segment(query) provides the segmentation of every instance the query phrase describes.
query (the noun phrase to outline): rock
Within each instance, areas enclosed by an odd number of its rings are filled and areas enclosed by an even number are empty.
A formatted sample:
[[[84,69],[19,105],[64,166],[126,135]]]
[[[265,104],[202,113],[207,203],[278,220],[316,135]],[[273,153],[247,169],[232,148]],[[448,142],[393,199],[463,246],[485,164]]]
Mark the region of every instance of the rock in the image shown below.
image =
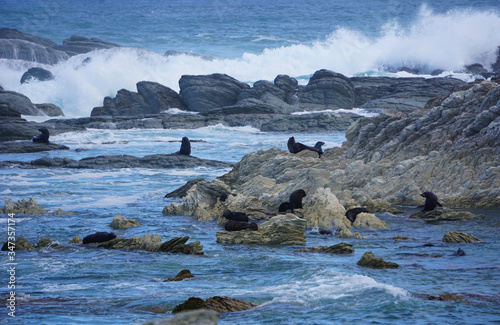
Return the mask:
[[[77,236],[74,236],[72,240],[68,243],[71,244],[81,244],[83,243],[81,239]]]
[[[132,227],[137,226],[141,225],[139,224],[141,223],[133,219],[128,219],[119,214],[115,215],[117,216],[114,216],[113,220],[109,225],[111,228],[116,229],[126,229]]]
[[[151,107],[151,111],[155,113],[159,113],[170,108],[176,108],[181,109],[183,108],[181,100],[179,94],[170,88],[162,85],[158,83],[154,82],[141,81],[136,85],[138,93],[142,96],[149,105]]]
[[[10,109],[15,111],[23,115],[29,115],[38,116],[42,115],[28,97],[22,94],[12,91],[0,90],[0,103],[6,103],[9,105]]]
[[[10,251],[9,247],[14,249],[15,250],[25,250],[32,251],[35,249],[34,248],[23,236],[19,236],[15,242],[13,244],[12,241],[10,246],[9,242],[5,242],[1,249],[1,251]]]
[[[465,211],[455,211],[451,209],[447,208],[436,208],[431,211],[420,211],[409,216],[413,218],[425,220],[427,222],[452,221],[466,220],[481,219],[485,217],[482,215],[476,215],[472,213]]]
[[[98,243],[98,247],[109,249],[137,250],[144,250],[154,252],[158,251],[161,244],[161,237],[158,235],[154,235],[154,236],[149,233],[142,236],[135,236],[128,239],[118,237],[104,242]]]
[[[21,84],[28,83],[35,81],[37,81],[41,82],[50,80],[54,79],[54,78],[53,74],[49,71],[45,69],[37,67],[35,67],[27,70],[22,76],[20,82]]]
[[[354,86],[350,80],[343,75],[324,69],[322,70],[316,71],[310,79],[308,84],[304,88],[300,88],[297,94],[299,101],[299,105],[303,110],[314,111],[329,109],[350,109],[353,107],[355,96]]]
[[[405,240],[413,239],[412,238],[399,234],[396,236],[392,238],[396,241]]]
[[[491,69],[492,67],[492,72],[496,74],[497,77],[500,76],[500,46],[498,46],[496,52],[496,59],[494,63],[493,62]]]
[[[72,211],[64,211],[60,208],[50,214],[55,215],[73,215],[76,214]]]
[[[61,246],[56,242],[54,242],[47,237],[44,237],[37,242],[36,247],[36,248],[40,248],[49,247],[55,248],[59,246]]]
[[[81,36],[72,35],[70,38],[63,41],[63,45],[58,45],[54,46],[54,49],[66,52],[71,56],[87,53],[95,50],[104,49],[109,49],[115,47],[119,47],[119,45],[104,41],[97,38],[91,38],[91,39]]]
[[[452,293],[445,293],[443,294],[438,295],[440,296],[436,296],[428,295],[427,298],[429,300],[450,301],[455,301],[464,302],[468,302],[456,294]]]
[[[43,104],[35,104],[35,107],[43,113],[44,115],[53,117],[58,116],[64,116],[64,114],[61,108],[53,104],[47,103]]]
[[[50,142],[47,144],[43,143],[27,142],[4,142],[0,144],[0,153],[28,153],[41,152],[55,150],[69,150],[70,148],[66,146],[57,144]]]
[[[196,184],[205,180],[202,178],[198,179],[196,179],[188,181],[187,183],[179,188],[178,189],[166,194],[164,198],[183,198],[192,187]]]
[[[211,310],[203,309],[198,309],[200,310],[185,311],[176,315],[172,318],[153,321],[145,323],[143,325],[218,325],[219,313]]]
[[[158,249],[159,251],[173,253],[178,253],[198,255],[204,255],[203,251],[203,247],[199,241],[194,242],[187,244],[185,244],[189,238],[189,235],[184,237],[178,237],[171,240],[163,243]]]
[[[39,37],[19,31],[15,29],[4,28],[0,28],[0,39],[6,39],[13,40],[13,39],[26,41],[27,42],[33,43],[46,47],[53,47],[57,45],[56,43],[51,40]]]
[[[36,215],[40,215],[49,213],[41,206],[37,202],[33,197],[29,197],[29,199],[22,199],[14,203],[12,199],[7,199],[5,203],[4,208],[2,213],[6,214],[10,214],[14,213],[15,214]]]
[[[256,307],[258,305],[251,303],[239,299],[217,296],[213,297],[209,298],[205,301],[199,298],[192,297],[187,300],[183,303],[175,307],[172,313],[176,313],[183,312],[187,310],[204,309],[209,309],[221,313],[241,311],[251,309]]]
[[[448,243],[470,243],[478,242],[482,241],[473,236],[463,232],[452,231],[445,234],[442,241]]]
[[[125,89],[122,89],[117,92],[116,98],[106,97],[104,98],[102,107],[94,107],[91,113],[91,116],[139,116],[143,116],[146,114],[152,114],[153,112],[151,108],[144,98],[136,92],[132,92]]]
[[[16,109],[12,108],[11,108],[9,103],[2,103],[4,102],[0,103],[0,118],[1,120],[5,120],[5,119],[9,120],[14,119],[12,120],[17,120],[21,119],[21,115]],[[0,89],[0,91],[2,90],[4,89]]]
[[[68,54],[50,47],[46,47],[42,45],[19,39],[0,39],[0,57],[6,59],[13,59],[29,61],[45,64],[53,65],[66,60],[70,57]]]
[[[366,252],[358,262],[357,265],[365,267],[376,268],[398,268],[399,266],[398,264],[391,262],[387,262],[380,258],[381,257],[375,258],[372,252]]]
[[[331,246],[314,246],[311,248],[303,248],[298,251],[301,252],[320,252],[332,254],[350,254],[354,252],[353,245],[351,244],[345,243],[341,243]]]
[[[162,281],[164,282],[177,281],[182,281],[189,278],[194,278],[194,277],[188,269],[185,269],[181,271],[173,278],[170,278],[166,280]]]
[[[484,76],[482,77],[488,78],[492,76],[492,73],[488,72],[488,70],[484,68],[481,64],[477,63],[469,65],[467,65],[465,67],[465,72],[470,74]]]
[[[352,224],[354,228],[355,227],[371,228],[376,229],[389,229],[389,226],[383,221],[378,218],[373,214],[369,213],[360,213]]]
[[[237,102],[236,106],[245,106],[249,107],[245,111],[248,113],[276,113],[285,114],[297,111],[300,109],[297,105],[292,105],[288,102],[292,102],[290,93],[295,92],[296,86],[293,90],[288,87],[292,87],[293,79],[297,83],[295,79],[283,76],[278,78],[278,83],[282,88],[278,87],[275,83],[263,80],[255,82],[252,88],[241,90],[237,98]],[[257,107],[265,108],[264,109],[256,110]]]
[[[225,74],[214,74],[197,76],[184,75],[180,78],[179,83],[180,91],[179,95],[184,106],[189,111],[203,112],[208,110],[236,104],[238,96],[241,90],[251,88],[246,84],[242,83],[235,79]]]
[[[173,309],[172,313],[176,313],[200,309],[209,309],[206,303],[203,299],[194,297],[191,297],[183,303],[179,305],[178,305]]]
[[[285,215],[279,215],[274,217],[260,225],[257,231],[246,230],[233,232],[223,231],[216,233],[217,241],[218,243],[227,244],[247,244],[270,245],[301,245],[305,244],[305,237],[306,221],[290,213]]]

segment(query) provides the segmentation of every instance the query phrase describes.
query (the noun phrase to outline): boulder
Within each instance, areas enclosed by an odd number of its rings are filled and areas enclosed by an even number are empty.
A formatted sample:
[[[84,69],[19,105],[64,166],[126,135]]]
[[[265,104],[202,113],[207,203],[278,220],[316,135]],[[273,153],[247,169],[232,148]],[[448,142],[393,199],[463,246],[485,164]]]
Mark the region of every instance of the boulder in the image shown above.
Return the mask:
[[[463,232],[452,231],[445,234],[442,241],[448,243],[470,243],[478,242],[482,241],[473,236]]]
[[[23,115],[29,115],[38,116],[42,115],[40,112],[31,101],[28,97],[22,94],[12,91],[0,90],[0,103],[7,103],[11,110],[13,110]]]
[[[203,250],[202,252],[203,247],[199,241],[193,242],[189,244],[185,244],[189,238],[189,236],[185,236],[183,237],[178,237],[168,241],[164,242],[158,249],[159,251],[173,253],[178,253],[198,255],[204,255]]]
[[[355,220],[352,224],[353,227],[359,227],[377,229],[388,229],[389,227],[385,222],[381,220],[373,214],[369,213],[361,213],[359,214],[358,214]]]
[[[84,243],[82,241],[82,239],[81,239],[77,236],[75,235],[71,241],[70,240],[69,244],[80,244]]]
[[[4,214],[10,214],[14,213],[15,214],[36,215],[40,215],[49,213],[41,206],[37,202],[33,197],[29,197],[29,199],[22,199],[14,203],[12,199],[6,199],[4,207],[0,212]]]
[[[299,105],[301,109],[309,111],[314,111],[330,109],[350,109],[353,107],[355,96],[354,86],[350,80],[344,76],[335,72],[323,69],[315,72],[305,87],[299,89],[297,94],[299,101]]]
[[[133,219],[128,219],[119,214],[117,214],[113,219],[109,226],[114,229],[126,229],[132,227],[139,226],[140,224],[141,223]]]
[[[23,250],[32,251],[36,248],[32,246],[25,237],[21,236],[20,236],[16,239],[14,249],[17,250]],[[5,243],[2,249],[4,251],[8,249],[3,249],[6,247]]]
[[[205,301],[203,299],[192,297],[187,300],[183,303],[175,307],[172,313],[176,313],[183,312],[187,310],[204,309],[209,309],[221,313],[241,311],[251,309],[256,307],[258,305],[251,303],[239,299],[217,296],[213,297],[209,298]]]
[[[104,98],[102,107],[94,107],[91,113],[91,116],[142,116],[154,113],[149,105],[145,100],[143,96],[140,95],[136,92],[132,92],[125,89],[122,89],[117,92],[116,98],[106,97]]]
[[[0,58],[9,59],[13,59],[36,62],[43,64],[54,65],[60,62],[67,60],[70,56],[66,53],[53,48],[30,42],[25,40],[15,39],[0,39]]]
[[[53,104],[48,103],[45,103],[41,104],[35,104],[35,107],[43,113],[44,115],[52,117],[59,116],[64,116],[64,114],[61,108]]]
[[[457,211],[447,208],[436,208],[431,211],[420,211],[409,216],[411,218],[421,219],[427,222],[452,221],[480,219],[485,217],[482,215],[477,215],[467,211]]]
[[[305,237],[306,221],[290,213],[285,215],[278,215],[259,225],[258,231],[246,230],[232,232],[228,231],[223,231],[216,233],[217,241],[218,243],[227,244],[247,244],[270,245],[301,245],[305,244]]]
[[[155,113],[159,113],[165,110],[172,108],[176,108],[181,109],[183,108],[181,100],[179,94],[170,88],[162,85],[158,83],[154,82],[141,81],[136,85],[138,93],[142,96],[151,108],[151,112]]]
[[[49,71],[45,69],[37,67],[35,67],[27,70],[22,76],[20,82],[21,84],[28,83],[35,81],[37,81],[41,82],[50,80],[54,79],[54,78],[53,74]]]
[[[166,194],[164,198],[183,198],[191,188],[195,185],[200,182],[205,181],[202,177],[198,179],[191,180],[186,183],[186,184],[175,190],[171,192]]]
[[[350,254],[354,252],[353,245],[351,244],[345,243],[341,243],[331,246],[314,246],[311,248],[303,248],[298,251],[301,252],[317,252],[333,254]]]
[[[185,269],[181,271],[173,278],[170,278],[163,281],[164,282],[178,281],[182,281],[189,278],[194,278],[194,277],[188,269]]]
[[[51,240],[47,237],[44,237],[37,242],[36,247],[37,248],[43,248],[48,247],[55,248],[61,245],[58,244],[58,243]]]
[[[161,237],[158,235],[154,235],[154,236],[149,233],[142,236],[134,236],[128,239],[124,238],[117,237],[113,239],[103,242],[97,244],[98,247],[109,249],[138,250],[144,250],[154,252],[158,251],[161,244]]]
[[[295,89],[291,90],[293,82],[290,80],[296,80],[292,78],[283,76],[277,76],[278,83],[282,88],[279,87],[274,83],[262,80],[254,83],[252,88],[240,90],[237,100],[237,106],[242,106],[246,103],[254,103],[253,105],[257,107],[264,107],[271,113],[278,113],[285,114],[298,111],[299,107],[296,105],[291,105],[290,103],[297,104],[292,101],[290,93],[295,92]],[[267,111],[256,111],[255,108],[247,112],[261,112],[265,113]],[[247,104],[245,105],[251,107],[251,105]]]
[[[191,297],[181,304],[177,305],[172,311],[172,313],[176,313],[194,310],[201,309],[209,309],[206,303],[203,299],[194,297]]]
[[[56,43],[51,40],[22,32],[15,29],[1,28],[0,31],[0,39],[18,40],[22,40],[28,42],[37,44],[46,47],[53,47],[57,45]]]
[[[50,142],[47,144],[43,143],[27,142],[5,142],[0,144],[0,153],[28,153],[41,152],[55,150],[69,150],[70,148],[66,146],[57,144]]]
[[[358,262],[357,265],[364,267],[383,269],[386,268],[398,268],[399,266],[398,264],[391,262],[387,262],[382,259],[381,257],[375,258],[372,252],[366,252]]]
[[[55,215],[73,215],[76,214],[72,211],[64,211],[60,208],[50,214]]]
[[[196,76],[188,75],[184,75],[180,78],[179,83],[180,91],[179,95],[184,106],[189,111],[201,112],[213,109],[236,104],[239,93],[244,89],[248,89],[249,86],[225,74],[213,74],[211,75],[202,75]]]

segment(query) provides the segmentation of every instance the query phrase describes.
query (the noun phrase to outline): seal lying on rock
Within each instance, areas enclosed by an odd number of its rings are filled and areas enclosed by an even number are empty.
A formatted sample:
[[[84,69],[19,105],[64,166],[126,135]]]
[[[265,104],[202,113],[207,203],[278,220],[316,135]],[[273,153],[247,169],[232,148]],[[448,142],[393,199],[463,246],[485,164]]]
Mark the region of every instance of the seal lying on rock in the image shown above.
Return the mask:
[[[247,213],[239,212],[232,211],[228,209],[223,212],[223,217],[229,220],[237,221],[248,222],[249,220]]]
[[[427,191],[423,193],[422,192],[421,196],[426,198],[425,203],[424,205],[419,206],[419,208],[423,207],[423,210],[421,211],[431,211],[435,209],[437,207],[435,206],[443,207],[443,206],[438,200],[437,196],[433,193],[429,191]]]
[[[345,215],[349,221],[354,222],[356,219],[357,215],[363,212],[368,213],[369,213],[369,210],[367,208],[363,207],[355,207],[357,208],[353,208],[346,211]]]
[[[43,143],[48,144],[49,142],[49,132],[47,128],[43,127],[42,127],[38,129],[41,133],[41,134],[32,138],[32,141],[38,143]]]
[[[294,205],[289,202],[285,202],[281,204],[280,205],[278,209],[279,214],[280,213],[284,213],[288,211],[289,210],[291,210],[292,214],[294,211]]]
[[[117,237],[113,232],[98,232],[91,235],[89,235],[83,238],[83,244],[98,243],[100,243],[108,241],[113,239]]]
[[[177,154],[188,155],[188,157],[191,153],[191,149],[190,142],[189,138],[183,136],[181,144],[180,151],[177,152]]]
[[[294,154],[307,149],[318,153],[320,159],[323,152],[321,146],[325,144],[324,142],[319,141],[315,144],[314,148],[295,141],[294,137],[290,137],[287,144],[289,151]]]
[[[255,231],[258,230],[258,225],[254,222],[250,223],[241,221],[229,220],[228,220],[225,225],[225,230],[230,231],[238,231],[248,229]]]

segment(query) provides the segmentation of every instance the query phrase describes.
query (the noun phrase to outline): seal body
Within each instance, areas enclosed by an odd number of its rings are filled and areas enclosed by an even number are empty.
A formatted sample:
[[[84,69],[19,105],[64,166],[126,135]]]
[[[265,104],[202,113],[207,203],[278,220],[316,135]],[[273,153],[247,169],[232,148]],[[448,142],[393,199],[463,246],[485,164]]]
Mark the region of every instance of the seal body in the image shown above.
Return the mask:
[[[294,137],[290,137],[287,143],[288,148],[291,153],[295,154],[304,150],[308,150],[313,151],[318,153],[318,154],[320,158],[323,153],[321,147],[324,143],[325,142],[318,141],[314,147],[311,147],[303,144],[299,142],[296,142]]]
[[[105,242],[113,239],[117,237],[113,232],[98,232],[87,236],[83,238],[83,244],[98,243]]]
[[[32,141],[38,143],[43,143],[48,144],[49,142],[49,132],[47,128],[43,127],[42,127],[38,129],[41,133],[41,134],[32,138]]]
[[[279,205],[278,212],[281,213],[288,212],[286,211],[291,210],[292,214],[294,211],[294,205],[289,202],[285,202]]]
[[[349,221],[354,222],[356,219],[357,215],[363,212],[367,213],[369,212],[367,208],[363,207],[355,207],[357,208],[353,208],[346,211],[345,215]]]
[[[233,211],[226,209],[223,213],[223,217],[229,220],[237,221],[248,222],[249,220],[248,216],[246,213]]]
[[[423,211],[430,211],[434,210],[437,206],[442,207],[442,205],[438,200],[437,196],[432,192],[428,191],[425,192],[420,195],[425,198],[426,198],[424,205]]]
[[[289,199],[289,203],[293,205],[293,208],[302,208],[302,198],[306,196],[306,194],[304,190],[302,189],[300,189],[295,191],[290,195]]]
[[[229,220],[225,223],[225,230],[230,231],[239,231],[249,229],[254,231],[258,230],[258,225],[254,222],[250,223],[241,221]]]
[[[176,153],[179,153],[177,154],[188,155],[188,157],[191,153],[191,150],[190,141],[187,137],[183,137],[181,143],[180,151]]]

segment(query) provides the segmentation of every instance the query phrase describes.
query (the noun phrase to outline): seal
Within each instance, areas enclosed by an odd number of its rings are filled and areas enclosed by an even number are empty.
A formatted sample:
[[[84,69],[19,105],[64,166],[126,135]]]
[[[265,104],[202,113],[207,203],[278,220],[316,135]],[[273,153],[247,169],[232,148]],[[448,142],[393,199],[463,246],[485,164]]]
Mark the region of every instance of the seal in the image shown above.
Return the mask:
[[[181,143],[180,151],[177,152],[177,154],[185,155],[189,156],[191,153],[191,149],[190,142],[189,138],[185,137],[183,137]]]
[[[306,194],[304,190],[302,189],[300,189],[295,191],[290,195],[289,199],[289,203],[293,205],[293,208],[303,208],[302,203],[302,198],[306,196]]]
[[[105,242],[113,239],[117,237],[113,232],[97,232],[95,233],[87,236],[83,238],[83,244],[98,243]]]
[[[245,213],[241,212],[237,212],[226,209],[223,213],[223,217],[229,220],[245,222],[248,222],[249,220],[248,215]]]
[[[421,194],[421,196],[425,198],[426,198],[424,205],[418,206],[420,207],[418,208],[423,207],[423,210],[421,211],[430,211],[434,210],[437,206],[442,207],[443,205],[439,202],[437,197],[433,192],[427,191]]]
[[[249,223],[241,221],[229,220],[225,223],[225,230],[230,231],[239,231],[248,229],[254,231],[258,230],[258,226],[255,222]]]
[[[353,222],[355,221],[358,214],[363,213],[361,212],[367,213],[369,212],[367,208],[363,207],[355,207],[357,208],[353,208],[346,211],[345,215],[349,221]]]
[[[313,151],[318,153],[320,159],[323,152],[321,146],[325,144],[324,142],[319,141],[315,144],[314,148],[295,141],[295,139],[293,136],[289,138],[287,145],[288,148],[291,153],[295,154],[304,150],[308,150]]]
[[[46,127],[42,127],[38,129],[41,133],[41,134],[32,138],[32,141],[38,143],[43,143],[48,144],[49,142],[49,132],[47,128]]]
[[[294,205],[289,202],[285,202],[279,205],[278,212],[281,213],[285,213],[289,210],[291,210],[292,214],[294,211]]]

